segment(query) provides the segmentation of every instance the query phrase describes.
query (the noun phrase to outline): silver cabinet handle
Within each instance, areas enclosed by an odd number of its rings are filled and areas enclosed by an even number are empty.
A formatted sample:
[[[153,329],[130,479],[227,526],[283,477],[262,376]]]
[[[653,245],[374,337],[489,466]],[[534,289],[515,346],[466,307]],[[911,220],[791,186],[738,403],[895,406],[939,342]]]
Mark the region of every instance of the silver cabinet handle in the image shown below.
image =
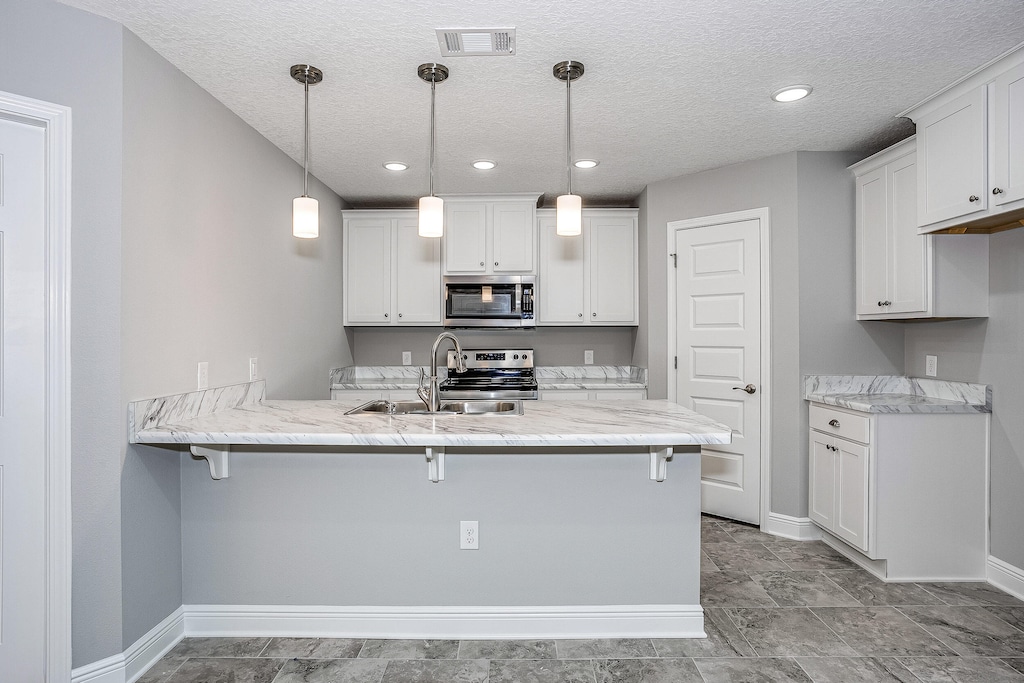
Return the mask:
[[[993,188],[992,193],[994,195],[1002,194],[1004,191],[1000,188],[997,187]]]
[[[973,203],[978,201],[981,199],[976,195],[971,195],[969,198],[969,202]]]
[[[833,427],[835,428],[839,428],[840,426],[840,422],[836,419],[831,419],[828,424]]]
[[[733,387],[732,390],[740,390],[744,391],[749,394],[753,394],[757,391],[755,385],[751,384],[748,384],[743,387]]]
[[[892,303],[891,301],[887,300],[883,301],[878,301],[878,306],[882,307],[891,305]]]

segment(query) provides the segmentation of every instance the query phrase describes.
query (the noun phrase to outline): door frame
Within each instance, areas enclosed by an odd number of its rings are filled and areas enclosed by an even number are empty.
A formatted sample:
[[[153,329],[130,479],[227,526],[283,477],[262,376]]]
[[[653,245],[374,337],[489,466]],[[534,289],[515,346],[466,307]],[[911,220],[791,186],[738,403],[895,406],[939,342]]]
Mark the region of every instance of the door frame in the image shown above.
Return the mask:
[[[677,230],[704,228],[722,224],[757,219],[759,223],[760,288],[761,327],[760,332],[761,391],[760,412],[760,529],[767,529],[770,511],[771,397],[771,344],[770,285],[770,211],[767,207],[667,222],[667,256],[675,258],[675,239]],[[667,281],[667,346],[666,350],[667,396],[669,400],[677,401],[677,389],[675,371],[672,360],[676,353],[677,339],[676,331],[677,315],[676,286],[677,270],[669,265]]]
[[[45,323],[46,355],[45,458],[46,570],[45,658],[46,682],[53,683],[71,680],[71,489],[70,466],[70,237],[71,213],[71,109],[66,107],[0,91],[0,117],[44,128],[46,149],[45,192],[45,256],[46,280]]]

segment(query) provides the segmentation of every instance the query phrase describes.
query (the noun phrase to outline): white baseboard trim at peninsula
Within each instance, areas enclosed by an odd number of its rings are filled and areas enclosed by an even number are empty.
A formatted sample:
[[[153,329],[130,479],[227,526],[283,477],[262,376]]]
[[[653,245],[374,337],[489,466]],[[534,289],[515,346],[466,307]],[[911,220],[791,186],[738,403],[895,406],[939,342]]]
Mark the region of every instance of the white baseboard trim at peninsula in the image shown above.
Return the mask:
[[[1024,601],[1024,570],[1010,564],[990,555],[987,562],[987,579],[989,583]]]
[[[71,683],[132,683],[176,645],[185,635],[184,609],[179,607],[122,653],[72,670]]]
[[[767,523],[764,530],[768,533],[782,537],[803,541],[821,540],[821,535],[819,528],[813,524],[809,518],[801,518],[775,513],[769,513]]]
[[[690,605],[497,607],[357,607],[184,605],[185,632],[188,636],[217,637],[253,637],[257,636],[312,637],[496,639],[653,637],[658,638],[704,637],[702,607]]]

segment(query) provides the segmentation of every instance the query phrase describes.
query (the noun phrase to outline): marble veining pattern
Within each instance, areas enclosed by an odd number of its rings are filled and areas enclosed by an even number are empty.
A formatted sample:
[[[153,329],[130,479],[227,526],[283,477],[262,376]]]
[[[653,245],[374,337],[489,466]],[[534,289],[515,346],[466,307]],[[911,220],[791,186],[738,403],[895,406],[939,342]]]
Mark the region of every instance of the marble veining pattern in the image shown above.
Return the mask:
[[[359,402],[337,401],[284,400],[242,405],[216,413],[164,424],[132,434],[133,443],[154,443],[311,446],[337,446],[480,447],[589,446],[678,446],[730,443],[731,429],[669,401],[563,402],[525,401],[522,416],[344,415]]]
[[[535,375],[540,389],[647,389],[647,369],[633,366],[546,366],[535,368]],[[347,390],[402,390],[415,389],[418,385],[420,366],[349,366],[330,370],[330,384],[332,389]],[[439,367],[439,376],[447,377],[447,368]],[[428,372],[429,368],[423,367],[424,372]]]
[[[133,436],[141,430],[158,428],[164,425],[201,417],[233,408],[261,403],[265,399],[266,381],[261,379],[249,382],[151,399],[131,402],[128,407],[128,417],[129,435]]]
[[[804,375],[804,398],[809,401],[848,408],[864,412],[883,413],[990,413],[992,404],[991,385],[956,382],[926,378],[912,378],[900,376],[868,376]]]

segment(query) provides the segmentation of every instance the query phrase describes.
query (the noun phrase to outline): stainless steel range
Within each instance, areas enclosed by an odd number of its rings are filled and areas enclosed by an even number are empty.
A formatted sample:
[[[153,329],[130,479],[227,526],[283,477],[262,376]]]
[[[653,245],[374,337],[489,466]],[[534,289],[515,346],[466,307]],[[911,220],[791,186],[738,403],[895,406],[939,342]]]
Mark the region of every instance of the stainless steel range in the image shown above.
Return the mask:
[[[534,372],[534,353],[532,349],[464,349],[463,356],[467,370],[461,373],[456,372],[456,351],[450,349],[447,356],[448,376],[440,385],[440,396],[445,399],[538,399],[538,387]]]

